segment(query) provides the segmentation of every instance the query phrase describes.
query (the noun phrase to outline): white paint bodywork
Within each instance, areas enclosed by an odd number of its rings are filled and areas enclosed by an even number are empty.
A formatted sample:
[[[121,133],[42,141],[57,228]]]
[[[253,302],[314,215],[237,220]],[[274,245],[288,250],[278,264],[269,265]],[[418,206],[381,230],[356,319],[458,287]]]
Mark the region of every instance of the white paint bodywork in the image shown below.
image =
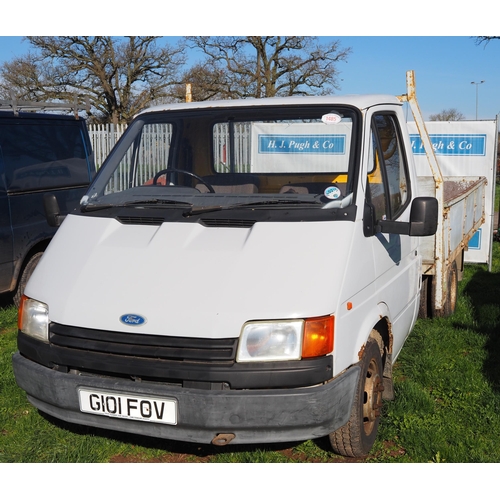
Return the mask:
[[[418,238],[384,235],[368,238],[363,235],[362,209],[364,197],[365,158],[358,193],[356,221],[300,222],[260,222],[250,228],[209,228],[194,223],[164,223],[160,226],[123,225],[114,219],[73,215],[67,217],[34,273],[26,289],[26,294],[49,305],[49,319],[60,324],[96,329],[184,337],[227,338],[238,337],[245,321],[302,318],[335,314],[334,375],[360,360],[359,354],[373,327],[384,316],[391,322],[395,358],[415,321],[419,295],[421,262],[418,252]],[[137,314],[147,319],[142,326],[126,326],[119,320],[123,314]],[[376,107],[375,111],[390,110],[402,116],[400,103]],[[399,220],[408,221],[409,207]],[[415,178],[411,178],[414,185],[413,198],[417,195]]]
[[[314,96],[295,96],[260,99],[251,98],[245,99],[213,101],[205,101],[186,103],[170,103],[153,106],[138,114],[138,116],[144,113],[196,109],[226,108],[246,106],[251,107],[284,106],[301,105],[305,104],[312,105],[336,104],[353,106],[359,109],[367,109],[374,106],[384,105],[388,104],[400,106],[400,101],[396,96],[388,94],[350,94],[352,95]]]
[[[364,281],[368,287],[373,275],[368,261],[363,259],[354,265],[349,264],[355,224],[347,222],[279,223],[256,223],[252,229],[207,228],[199,224],[167,223],[157,227],[123,225],[113,219],[73,216],[68,217],[59,230],[49,251],[45,253],[26,289],[26,294],[48,304],[50,320],[60,324],[111,331],[209,338],[238,337],[245,321],[253,320],[315,317],[335,313],[341,303],[359,294],[359,285]],[[123,314],[138,314],[146,318],[146,324],[139,326],[126,326],[119,320]]]
[[[294,318],[332,314],[338,301],[340,289],[335,285],[343,280],[344,266],[334,266],[334,262],[346,262],[352,224],[312,223],[257,223],[252,229],[207,228],[199,224],[167,223],[156,227],[123,225],[113,219],[70,216],[63,224],[54,243],[37,268],[27,293],[50,305],[50,319],[61,324],[114,331],[129,331],[153,334],[218,338],[238,336],[244,321],[259,319]],[[144,325],[137,327],[123,325],[118,319],[126,313],[139,314],[148,320]],[[324,258],[327,247],[332,251],[330,265]]]

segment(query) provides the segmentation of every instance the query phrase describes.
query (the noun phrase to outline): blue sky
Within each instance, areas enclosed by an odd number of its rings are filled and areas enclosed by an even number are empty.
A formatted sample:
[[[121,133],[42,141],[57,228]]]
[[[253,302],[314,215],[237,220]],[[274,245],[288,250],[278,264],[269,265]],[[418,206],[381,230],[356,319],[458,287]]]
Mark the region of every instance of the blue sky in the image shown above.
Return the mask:
[[[324,43],[333,38],[341,41],[342,47],[350,47],[352,51],[346,63],[339,63],[341,87],[336,94],[357,93],[378,93],[401,94],[405,92],[405,72],[411,68],[416,72],[417,95],[424,118],[448,108],[455,108],[464,114],[467,119],[476,119],[476,89],[478,98],[477,113],[479,119],[493,119],[500,111],[500,40],[494,40],[487,44],[477,45],[474,38],[467,36],[337,36],[320,38]],[[29,43],[20,36],[0,36],[0,64],[13,58],[25,54],[29,48]],[[174,43],[178,37],[165,37],[166,43]],[[470,83],[483,81],[484,83],[476,85]]]

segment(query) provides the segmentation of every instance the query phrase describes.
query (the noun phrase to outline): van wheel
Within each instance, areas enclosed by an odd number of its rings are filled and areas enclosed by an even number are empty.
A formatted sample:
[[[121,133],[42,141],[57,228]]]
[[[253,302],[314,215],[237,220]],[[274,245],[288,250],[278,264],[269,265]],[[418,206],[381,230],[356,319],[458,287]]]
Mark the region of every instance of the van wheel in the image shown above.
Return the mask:
[[[383,382],[383,370],[379,346],[375,340],[369,338],[360,365],[361,371],[357,386],[350,418],[348,422],[342,427],[329,435],[331,445],[335,453],[345,456],[354,457],[364,457],[369,453],[375,441],[378,429],[382,404]]]
[[[447,290],[442,309],[435,309],[434,305],[435,301],[435,285],[432,286],[432,317],[448,317],[454,314],[458,295],[458,272],[455,260],[451,265],[448,271],[447,282]]]
[[[19,307],[22,295],[24,294],[25,287],[35,268],[43,254],[43,252],[39,252],[32,255],[24,267],[19,278],[16,291],[13,300],[16,307]]]

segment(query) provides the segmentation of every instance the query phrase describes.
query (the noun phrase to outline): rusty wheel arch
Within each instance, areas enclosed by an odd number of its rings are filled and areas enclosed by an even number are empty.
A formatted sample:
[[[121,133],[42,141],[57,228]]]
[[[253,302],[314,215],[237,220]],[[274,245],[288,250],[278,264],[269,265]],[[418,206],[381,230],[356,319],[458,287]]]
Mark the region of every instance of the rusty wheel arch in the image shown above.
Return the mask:
[[[394,394],[392,370],[392,362],[393,342],[392,329],[390,321],[387,317],[382,317],[378,323],[373,328],[369,338],[375,339],[379,347],[382,361],[384,386],[383,399],[388,400],[394,399]]]

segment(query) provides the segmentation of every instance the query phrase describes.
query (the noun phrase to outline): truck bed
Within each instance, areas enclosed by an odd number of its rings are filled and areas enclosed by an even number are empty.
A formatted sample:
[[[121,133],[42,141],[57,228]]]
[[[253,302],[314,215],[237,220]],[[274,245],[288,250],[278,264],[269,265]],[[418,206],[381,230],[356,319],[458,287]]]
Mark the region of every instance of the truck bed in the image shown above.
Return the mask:
[[[486,177],[445,177],[444,181],[442,214],[443,220],[442,228],[443,234],[443,248],[436,248],[436,237],[430,237],[422,238],[423,274],[435,274],[434,264],[437,258],[443,258],[443,263],[452,262],[467,246],[469,241],[485,220],[485,193],[487,182]],[[419,196],[436,196],[435,183],[433,177],[419,177]]]

